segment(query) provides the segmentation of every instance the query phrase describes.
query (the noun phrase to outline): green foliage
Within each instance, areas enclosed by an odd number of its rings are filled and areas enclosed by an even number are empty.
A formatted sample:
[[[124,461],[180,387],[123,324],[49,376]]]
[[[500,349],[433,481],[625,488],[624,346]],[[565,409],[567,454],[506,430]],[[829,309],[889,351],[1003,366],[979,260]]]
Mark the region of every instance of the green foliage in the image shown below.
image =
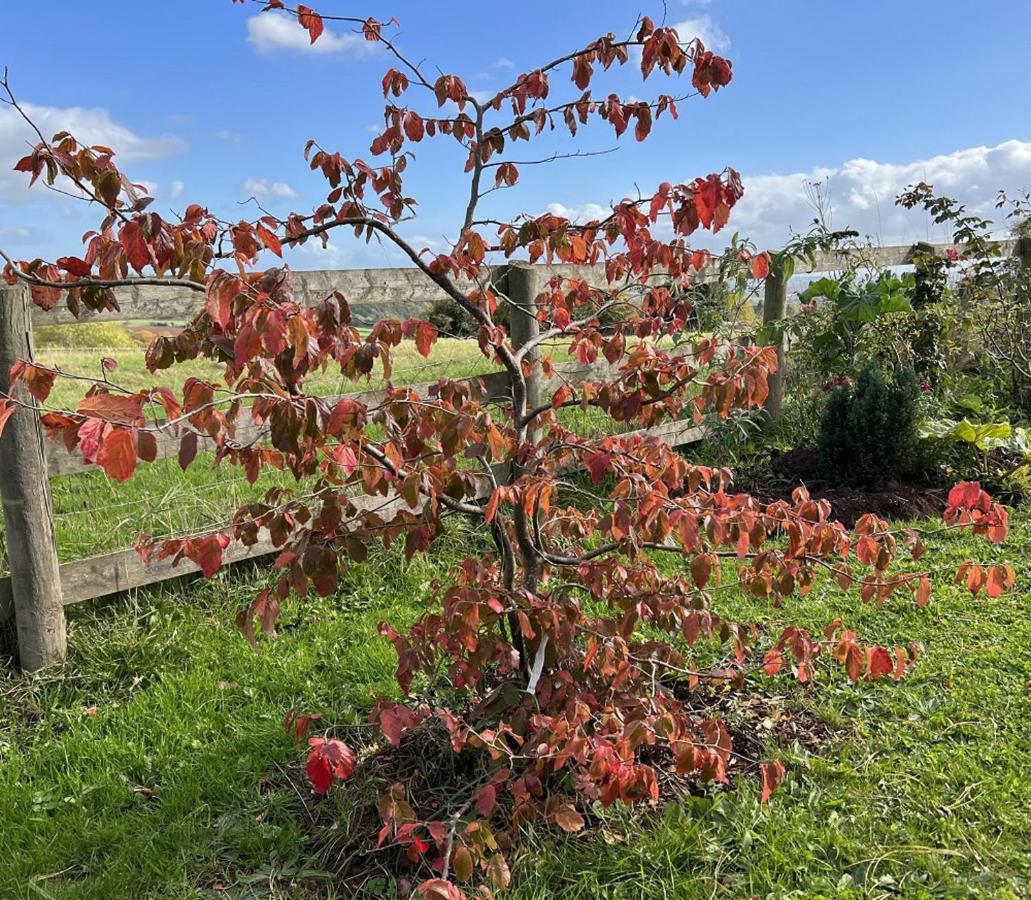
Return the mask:
[[[479,326],[473,316],[455,301],[448,296],[435,302],[427,315],[427,319],[437,330],[441,336],[459,338],[475,338]],[[506,310],[499,309],[495,321],[499,321]],[[504,318],[507,325],[507,314]]]
[[[822,315],[802,317],[792,325],[801,338],[809,344],[810,352],[815,355],[817,372],[824,375],[855,371],[859,358],[875,356],[868,345],[876,330],[872,326],[888,315],[913,312],[908,294],[913,282],[913,275],[898,276],[893,273],[882,273],[875,277],[865,280],[822,278],[812,282],[799,298],[802,304],[822,304]]]
[[[889,382],[879,370],[868,365],[860,374],[854,386],[845,383],[836,388],[828,399],[819,438],[821,476],[833,483],[875,489],[913,473],[917,467],[920,388],[912,371],[902,371]]]

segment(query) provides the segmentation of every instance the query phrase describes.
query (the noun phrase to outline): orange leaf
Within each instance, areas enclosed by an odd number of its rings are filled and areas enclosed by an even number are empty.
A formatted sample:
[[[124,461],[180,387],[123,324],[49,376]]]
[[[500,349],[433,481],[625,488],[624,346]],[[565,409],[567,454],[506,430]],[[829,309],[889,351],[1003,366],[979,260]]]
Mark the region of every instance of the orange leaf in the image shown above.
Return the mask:
[[[783,763],[779,761],[769,761],[761,764],[760,767],[762,779],[762,788],[761,803],[767,803],[773,792],[784,779],[786,772]]]
[[[578,832],[584,828],[585,823],[581,814],[574,808],[572,804],[567,803],[559,806],[552,815],[553,821],[566,832],[573,833]]]

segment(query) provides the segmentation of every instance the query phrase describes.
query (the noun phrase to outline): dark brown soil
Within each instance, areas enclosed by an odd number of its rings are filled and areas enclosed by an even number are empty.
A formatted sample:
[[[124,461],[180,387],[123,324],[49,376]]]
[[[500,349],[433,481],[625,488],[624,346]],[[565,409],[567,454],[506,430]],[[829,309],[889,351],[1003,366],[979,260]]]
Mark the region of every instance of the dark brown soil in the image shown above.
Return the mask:
[[[889,520],[903,520],[939,516],[945,508],[947,489],[939,485],[920,483],[890,484],[882,490],[869,491],[853,488],[828,485],[818,477],[818,451],[811,447],[801,447],[771,456],[769,477],[756,478],[748,488],[758,498],[765,501],[789,499],[794,488],[800,485],[806,486],[813,497],[827,499],[832,505],[833,516],[847,527],[852,527],[862,514],[871,513]]]

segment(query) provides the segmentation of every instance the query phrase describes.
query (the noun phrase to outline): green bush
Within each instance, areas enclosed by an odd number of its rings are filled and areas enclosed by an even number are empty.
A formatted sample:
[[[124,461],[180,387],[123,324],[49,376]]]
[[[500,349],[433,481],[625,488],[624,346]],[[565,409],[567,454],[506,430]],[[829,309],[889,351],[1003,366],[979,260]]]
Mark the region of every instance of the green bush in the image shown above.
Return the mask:
[[[72,324],[43,326],[33,329],[34,344],[41,349],[137,349],[139,345],[120,323],[114,322],[86,322]]]
[[[846,383],[836,388],[828,398],[819,434],[820,476],[829,482],[869,489],[876,489],[914,474],[919,466],[919,408],[920,388],[912,370],[903,370],[889,382],[877,368],[868,365],[860,374],[854,386]]]
[[[427,316],[427,320],[435,327],[440,335],[444,337],[471,338],[476,336],[479,326],[473,316],[454,300],[449,298],[442,298],[433,304]],[[500,324],[503,311],[500,306],[494,320]]]

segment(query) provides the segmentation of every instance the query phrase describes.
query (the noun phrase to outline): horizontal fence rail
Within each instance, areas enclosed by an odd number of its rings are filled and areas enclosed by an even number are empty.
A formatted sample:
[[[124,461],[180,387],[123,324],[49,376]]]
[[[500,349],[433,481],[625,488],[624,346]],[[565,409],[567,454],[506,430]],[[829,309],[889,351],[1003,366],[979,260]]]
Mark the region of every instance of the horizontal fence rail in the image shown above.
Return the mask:
[[[186,557],[174,565],[171,558],[144,563],[136,550],[132,548],[61,564],[59,568],[63,604],[69,605],[197,573],[201,568]],[[686,420],[669,422],[658,426],[620,434],[622,439],[653,438],[673,447],[695,443],[704,437],[704,428]],[[274,545],[266,530],[261,529],[257,543],[249,546],[234,540],[223,553],[223,566],[259,558],[278,553],[281,548]],[[0,624],[9,618],[14,610],[10,575],[0,578]],[[387,513],[393,504],[399,505],[403,502],[398,498],[385,505],[382,498],[368,498],[359,496],[350,499],[359,508],[376,508]]]

